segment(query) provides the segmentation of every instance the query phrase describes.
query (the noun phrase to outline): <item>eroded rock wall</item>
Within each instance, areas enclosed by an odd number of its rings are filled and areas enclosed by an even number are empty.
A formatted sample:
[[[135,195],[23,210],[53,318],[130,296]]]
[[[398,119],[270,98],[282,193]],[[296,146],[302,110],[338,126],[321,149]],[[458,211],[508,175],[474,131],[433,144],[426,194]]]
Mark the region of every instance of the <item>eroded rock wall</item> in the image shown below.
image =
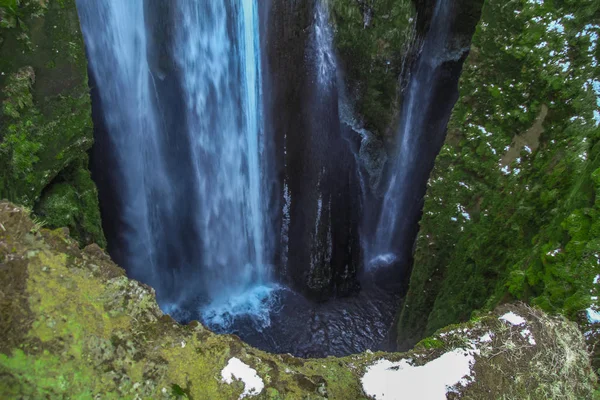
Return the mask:
[[[266,91],[270,97],[268,105],[271,134],[274,138],[278,181],[277,201],[281,214],[276,223],[281,245],[275,263],[280,265],[280,276],[298,290],[318,299],[324,299],[332,295],[346,295],[357,289],[356,275],[360,264],[360,246],[358,240],[359,207],[360,196],[356,162],[350,146],[341,134],[335,77],[325,91],[320,91],[318,79],[318,51],[315,35],[316,4],[313,0],[271,1],[268,20],[266,53],[267,59]]]

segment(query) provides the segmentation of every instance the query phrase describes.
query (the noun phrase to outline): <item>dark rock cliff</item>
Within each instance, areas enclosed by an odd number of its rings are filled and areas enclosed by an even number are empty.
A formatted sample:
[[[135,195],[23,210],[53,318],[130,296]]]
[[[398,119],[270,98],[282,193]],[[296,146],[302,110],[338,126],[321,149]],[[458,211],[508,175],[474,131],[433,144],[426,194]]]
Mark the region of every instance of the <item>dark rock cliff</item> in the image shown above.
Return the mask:
[[[303,292],[317,298],[324,298],[333,294],[342,295],[350,293],[357,288],[356,276],[360,260],[358,237],[359,194],[356,165],[350,147],[340,133],[337,92],[335,87],[325,95],[320,95],[316,89],[314,65],[314,47],[311,43],[315,13],[315,1],[272,1],[267,35],[270,39],[266,50],[270,77],[269,82],[271,97],[269,106],[275,143],[279,182],[279,204],[284,213],[278,222],[281,243],[279,256],[281,276],[288,276],[293,286]]]
[[[282,276],[288,276],[295,287],[318,298],[350,293],[357,288],[357,274],[363,267],[359,232],[368,238],[376,220],[378,199],[382,194],[382,176],[372,176],[369,162],[355,155],[369,153],[361,147],[383,140],[394,142],[401,108],[404,89],[408,84],[431,20],[434,1],[405,2],[337,0],[329,4],[343,88],[335,87],[325,96],[317,92],[313,65],[314,49],[311,41],[315,18],[315,0],[291,2],[272,1],[269,11],[266,50],[270,80],[266,83],[272,96],[269,102],[278,169],[278,205],[284,212],[277,224],[281,228],[280,255]],[[453,5],[451,51],[455,52],[444,65],[432,91],[437,101],[426,112],[431,125],[418,142],[423,154],[415,171],[413,197],[409,220],[398,239],[402,244],[415,239],[425,183],[445,135],[445,122],[458,95],[456,85],[479,15],[482,2],[461,1]],[[375,132],[369,142],[339,123],[338,90],[343,90],[351,100],[358,124]],[[360,188],[361,169],[376,186]],[[379,151],[375,158],[386,158],[385,146],[378,144]],[[384,173],[381,167],[375,175]],[[366,197],[368,204],[361,204]]]

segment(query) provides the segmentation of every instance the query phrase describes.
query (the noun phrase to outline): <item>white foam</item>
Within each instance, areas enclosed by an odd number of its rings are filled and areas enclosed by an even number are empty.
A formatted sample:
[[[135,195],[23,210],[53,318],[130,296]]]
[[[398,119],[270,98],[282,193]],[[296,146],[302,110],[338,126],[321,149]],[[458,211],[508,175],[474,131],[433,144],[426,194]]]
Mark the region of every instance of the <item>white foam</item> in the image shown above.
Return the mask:
[[[315,44],[316,55],[316,63],[318,82],[321,87],[327,87],[335,82],[337,65],[336,66],[333,38],[333,30],[329,23],[329,15],[327,5],[320,1],[317,3],[314,18],[315,18],[313,35],[313,39]]]
[[[409,399],[446,400],[446,394],[450,391],[452,386],[469,381],[465,377],[470,378],[471,368],[474,363],[474,350],[455,349],[422,366],[412,366],[410,360],[402,360],[397,362],[381,359],[369,367],[361,380],[364,392],[368,395],[378,400],[383,399],[387,400],[396,399]]]
[[[223,293],[222,297],[205,306],[202,307],[201,312],[203,322],[212,329],[219,331],[224,331],[231,327],[236,318],[245,317],[250,318],[254,324],[256,329],[259,330],[270,325],[270,315],[277,300],[275,292],[282,288],[277,285],[256,285],[244,291],[236,293]]]
[[[244,392],[238,397],[241,399],[248,396],[250,397],[259,395],[264,388],[264,383],[261,377],[257,375],[257,371],[246,364],[237,358],[235,356],[229,360],[227,365],[221,372],[222,381],[230,385],[234,380],[241,380],[244,384]]]
[[[514,326],[522,325],[526,323],[526,320],[522,317],[518,315],[511,311],[507,313],[500,317],[499,318],[499,319],[509,323]]]
[[[396,260],[397,256],[393,253],[384,253],[386,254],[381,254],[376,256],[370,260],[369,265],[371,267],[389,266],[390,265]]]
[[[192,317],[191,313],[187,310],[181,307],[176,303],[167,303],[159,302],[159,306],[164,313],[170,315],[174,319],[178,321],[188,320]]]

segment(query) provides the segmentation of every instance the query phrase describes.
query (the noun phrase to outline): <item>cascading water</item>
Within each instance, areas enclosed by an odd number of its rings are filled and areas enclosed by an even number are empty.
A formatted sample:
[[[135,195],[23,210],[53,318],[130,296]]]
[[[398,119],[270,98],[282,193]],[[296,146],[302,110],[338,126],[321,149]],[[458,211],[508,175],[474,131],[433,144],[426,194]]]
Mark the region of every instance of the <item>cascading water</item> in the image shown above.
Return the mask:
[[[283,290],[277,312],[272,314],[272,325],[258,333],[242,328],[235,332],[251,344],[271,351],[289,353],[305,357],[321,357],[329,355],[345,355],[379,347],[385,336],[397,310],[398,294],[367,284],[357,291],[357,265],[360,258],[358,237],[361,191],[356,155],[358,138],[355,133],[341,124],[338,97],[340,79],[334,44],[334,37],[326,1],[316,0],[310,16],[312,25],[307,35],[307,43],[304,56],[306,79],[303,88],[304,100],[294,112],[303,115],[303,128],[283,140],[283,162],[286,172],[282,186],[281,259],[290,263],[287,270],[298,277],[294,288],[300,287],[299,291]],[[326,293],[326,300],[333,292],[341,296],[327,302],[314,302],[303,296],[308,292],[310,298]]]
[[[96,84],[106,138],[115,153],[115,164],[107,167],[118,171],[113,180],[119,203],[121,222],[118,229],[121,244],[116,257],[134,277],[153,286],[163,310],[185,319],[201,316],[205,323],[217,329],[227,329],[238,316],[249,316],[260,325],[268,325],[269,304],[274,286],[271,279],[272,241],[263,195],[269,171],[265,169],[265,136],[263,127],[261,61],[257,3],[253,0],[182,0],[166,3],[138,0],[77,0],[93,79]],[[184,315],[196,307],[199,315]]]
[[[327,148],[327,140],[332,141],[339,135],[339,121],[335,119],[328,119],[325,114],[330,112],[337,92],[336,83],[336,69],[335,56],[333,50],[333,35],[329,24],[327,8],[322,1],[317,1],[315,5],[313,29],[309,53],[311,60],[310,70],[313,75],[314,83],[313,89],[315,93],[313,105],[310,109],[310,120],[311,137],[310,144],[315,155],[315,162],[319,164],[316,170],[316,192],[314,197],[307,199],[306,203],[312,203],[309,207],[316,209],[310,243],[310,263],[309,274],[312,286],[322,278],[320,271],[329,267],[332,259],[333,246],[332,242],[331,209],[332,198],[330,194],[327,181],[331,168],[325,157],[320,153]]]
[[[281,182],[280,255],[283,280],[294,289],[314,299],[324,300],[332,296],[352,293],[356,288],[357,252],[356,223],[358,211],[353,202],[359,200],[355,193],[354,160],[341,134],[337,98],[337,70],[333,40],[333,31],[329,24],[329,15],[326,1],[310,1],[305,2],[311,5],[310,12],[300,2],[295,5],[281,1],[279,7],[299,7],[310,27],[303,32],[302,43],[302,52],[297,52],[295,60],[286,56],[286,48],[275,47],[271,52],[273,98],[275,111],[271,123],[279,138],[278,164],[281,168]],[[283,29],[273,35],[286,34],[287,30]],[[273,25],[286,23],[281,19]]]
[[[262,197],[263,181],[259,158],[264,146],[262,111],[260,52],[258,37],[258,10],[253,0],[229,3],[223,2],[184,1],[180,3],[181,23],[176,41],[175,56],[183,73],[183,85],[186,90],[188,111],[187,127],[192,137],[192,152],[198,179],[199,215],[198,222],[203,243],[203,265],[205,269],[204,281],[209,283],[206,289],[212,302],[203,310],[204,319],[210,324],[228,325],[223,316],[258,312],[254,308],[267,299],[270,291],[270,259],[265,250],[265,211]],[[228,23],[234,23],[234,38],[229,37]],[[234,22],[228,21],[228,14],[234,14]]]
[[[332,91],[338,91],[335,87],[337,78],[337,67],[335,57],[333,38],[333,32],[329,22],[329,15],[327,6],[323,0],[318,0],[315,5],[315,10],[313,30],[314,56],[314,67],[317,78],[317,88],[323,95],[332,96]]]
[[[451,54],[449,46],[452,0],[438,0],[435,7],[430,29],[426,36],[416,67],[413,71],[403,105],[401,121],[398,131],[398,145],[397,154],[394,158],[395,162],[391,165],[389,182],[386,190],[374,239],[367,249],[367,266],[373,267],[390,264],[411,251],[411,248],[400,248],[413,245],[406,240],[410,233],[410,226],[418,212],[417,208],[424,194],[424,189],[419,187],[420,183],[415,176],[417,169],[427,169],[421,164],[426,164],[421,158],[423,149],[422,142],[438,128],[444,129],[446,120],[434,127],[430,126],[429,112],[435,105],[434,86],[440,78],[439,71],[443,63],[452,60],[456,60],[456,54]]]

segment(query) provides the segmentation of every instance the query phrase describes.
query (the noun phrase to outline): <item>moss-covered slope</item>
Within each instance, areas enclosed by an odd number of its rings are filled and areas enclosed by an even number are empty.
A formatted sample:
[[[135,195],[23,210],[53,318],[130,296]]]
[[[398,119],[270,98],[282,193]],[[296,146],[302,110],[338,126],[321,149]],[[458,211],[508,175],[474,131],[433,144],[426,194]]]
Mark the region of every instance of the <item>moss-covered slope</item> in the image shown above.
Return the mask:
[[[582,336],[574,324],[561,317],[551,318],[538,311],[522,306],[511,306],[497,311],[503,315],[510,311],[523,318],[521,325],[514,325],[491,314],[467,324],[451,326],[423,342],[413,351],[404,354],[366,353],[349,357],[305,360],[285,355],[273,355],[251,348],[234,336],[213,334],[196,321],[184,327],[159,311],[152,289],[128,278],[96,244],[81,250],[65,231],[40,229],[23,209],[6,202],[0,202],[0,336],[0,398],[24,398],[123,399],[146,398],[235,399],[242,395],[265,399],[366,399],[371,394],[408,391],[397,384],[405,378],[403,370],[396,367],[382,369],[388,362],[415,371],[423,365],[424,370],[449,357],[457,358],[466,370],[460,384],[458,374],[450,384],[453,392],[462,393],[467,398],[501,398],[523,398],[524,392],[533,399],[562,398],[590,398],[595,382]],[[240,373],[242,380],[230,379],[227,367]],[[382,385],[379,374],[392,378]],[[412,385],[417,397],[422,387]],[[241,375],[239,368],[255,376]]]
[[[0,199],[5,198],[35,209],[38,216],[51,227],[69,226],[73,235],[83,244],[97,243],[104,247],[105,241],[102,231],[96,189],[89,174],[87,154],[93,143],[93,130],[85,53],[74,0],[0,0]]]
[[[449,323],[469,319],[475,309],[491,309],[500,302],[517,298],[577,319],[596,298],[591,297],[594,279],[600,272],[598,260],[600,253],[600,130],[598,126],[598,96],[600,92],[597,36],[600,29],[600,2],[590,0],[577,2],[559,1],[547,2],[487,0],[460,83],[461,95],[452,115],[446,141],[429,182],[410,286],[399,323],[399,343],[403,348]]]

